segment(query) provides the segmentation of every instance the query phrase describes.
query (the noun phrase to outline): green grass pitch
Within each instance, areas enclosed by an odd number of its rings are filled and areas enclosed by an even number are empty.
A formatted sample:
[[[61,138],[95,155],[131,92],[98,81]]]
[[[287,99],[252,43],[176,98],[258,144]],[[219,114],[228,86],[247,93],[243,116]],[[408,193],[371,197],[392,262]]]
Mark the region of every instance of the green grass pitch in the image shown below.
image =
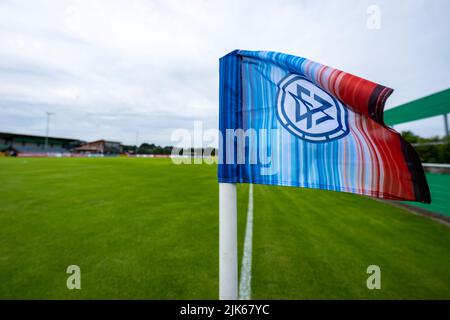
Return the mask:
[[[63,159],[0,158],[0,299],[218,299],[218,185],[216,181],[216,167],[208,165],[173,165],[169,159]],[[424,299],[429,298],[450,299],[450,231],[448,227],[381,202],[355,195],[305,189],[255,185],[254,190],[254,222],[252,292],[255,299]],[[242,254],[248,196],[248,185],[238,185],[239,258]],[[81,290],[67,290],[66,285],[66,267],[73,264],[81,267]],[[381,266],[381,290],[368,290],[366,286],[366,268],[373,264]]]

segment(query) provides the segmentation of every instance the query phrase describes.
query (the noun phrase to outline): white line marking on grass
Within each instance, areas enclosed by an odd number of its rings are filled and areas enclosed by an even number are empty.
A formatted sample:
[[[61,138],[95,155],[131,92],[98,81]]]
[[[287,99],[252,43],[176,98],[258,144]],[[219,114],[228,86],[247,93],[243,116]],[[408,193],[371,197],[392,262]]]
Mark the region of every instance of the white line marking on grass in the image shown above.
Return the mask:
[[[244,244],[243,255],[241,269],[241,273],[239,287],[239,300],[251,300],[251,277],[252,255],[253,221],[253,186],[254,185],[250,184],[249,189],[249,198],[247,215],[246,230]]]

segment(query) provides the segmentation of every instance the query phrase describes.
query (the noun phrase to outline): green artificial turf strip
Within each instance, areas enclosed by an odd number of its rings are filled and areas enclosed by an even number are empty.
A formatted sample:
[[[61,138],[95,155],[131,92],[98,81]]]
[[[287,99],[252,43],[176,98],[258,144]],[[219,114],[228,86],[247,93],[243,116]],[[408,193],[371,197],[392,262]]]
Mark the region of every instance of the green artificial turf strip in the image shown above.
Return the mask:
[[[0,158],[0,298],[24,299],[94,299],[218,299],[218,188],[215,165],[173,165],[169,159],[46,159]],[[254,298],[449,298],[450,268],[450,229],[426,218],[415,216],[401,209],[362,197],[348,194],[284,187],[257,186],[254,190],[254,224],[252,289]],[[242,255],[248,197],[248,185],[238,185],[239,259]],[[382,291],[369,291],[366,287],[366,269],[369,264],[379,264],[382,271]],[[72,264],[81,266],[81,290],[67,290],[65,269]]]

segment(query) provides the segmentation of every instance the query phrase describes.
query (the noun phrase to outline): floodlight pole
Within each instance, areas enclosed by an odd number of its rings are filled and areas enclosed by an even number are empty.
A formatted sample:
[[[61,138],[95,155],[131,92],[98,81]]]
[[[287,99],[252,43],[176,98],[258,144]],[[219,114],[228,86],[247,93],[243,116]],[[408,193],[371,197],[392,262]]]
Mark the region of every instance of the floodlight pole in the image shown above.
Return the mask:
[[[46,130],[45,147],[45,151],[47,151],[48,147],[49,128],[50,122],[50,116],[54,114],[50,112],[46,112],[47,115]]]
[[[220,300],[238,300],[238,272],[237,249],[237,197],[236,184],[232,183],[219,183],[219,296]]]
[[[445,135],[445,137],[448,137],[450,133],[449,132],[449,126],[448,121],[447,114],[445,114],[443,115],[444,119]]]
[[[138,146],[139,132],[138,130],[136,133],[136,138],[135,151],[135,155],[137,155]]]

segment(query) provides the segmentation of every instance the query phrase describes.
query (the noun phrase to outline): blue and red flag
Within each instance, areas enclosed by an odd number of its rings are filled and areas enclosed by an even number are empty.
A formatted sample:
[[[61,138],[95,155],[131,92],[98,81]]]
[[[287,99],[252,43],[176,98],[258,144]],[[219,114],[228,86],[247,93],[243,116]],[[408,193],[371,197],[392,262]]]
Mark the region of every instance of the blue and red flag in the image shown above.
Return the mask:
[[[417,201],[431,203],[430,193],[421,163],[413,147],[394,130],[383,123],[383,112],[385,101],[393,90],[378,84],[304,58],[273,52],[236,50],[220,59],[220,113],[219,127],[221,135],[218,176],[219,182],[267,184],[313,188],[354,193],[388,199]]]

